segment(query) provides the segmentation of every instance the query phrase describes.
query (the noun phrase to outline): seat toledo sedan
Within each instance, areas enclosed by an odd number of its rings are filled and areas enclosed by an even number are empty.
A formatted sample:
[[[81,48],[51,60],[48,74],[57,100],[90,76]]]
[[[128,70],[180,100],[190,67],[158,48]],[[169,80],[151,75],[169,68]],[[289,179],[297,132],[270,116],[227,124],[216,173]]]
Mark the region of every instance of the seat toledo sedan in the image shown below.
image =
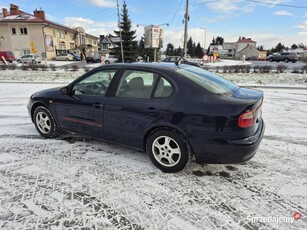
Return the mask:
[[[246,161],[252,158],[258,148],[264,133],[264,123],[261,117],[263,93],[257,90],[242,88],[214,74],[197,67],[189,65],[163,64],[115,64],[101,66],[85,74],[65,87],[49,89],[35,93],[31,96],[28,105],[28,110],[32,120],[39,134],[45,138],[50,138],[58,135],[63,131],[92,137],[135,147],[146,151],[154,165],[165,172],[178,172],[185,167],[190,157],[194,156],[197,162],[208,163],[238,163]]]

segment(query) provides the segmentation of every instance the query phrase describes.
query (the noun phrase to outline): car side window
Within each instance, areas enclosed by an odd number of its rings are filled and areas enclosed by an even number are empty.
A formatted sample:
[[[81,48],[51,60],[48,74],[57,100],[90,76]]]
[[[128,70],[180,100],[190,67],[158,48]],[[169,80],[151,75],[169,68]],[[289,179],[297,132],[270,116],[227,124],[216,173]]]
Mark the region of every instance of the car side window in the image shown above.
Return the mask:
[[[172,86],[165,78],[161,77],[158,82],[156,87],[155,92],[153,97],[156,98],[162,98],[169,97],[173,92],[173,88]]]
[[[158,74],[150,72],[133,70],[126,70],[123,74],[116,92],[115,96],[118,97],[135,98],[144,99],[148,99],[152,97],[156,98],[167,97],[171,95],[173,91],[172,85],[165,79],[159,76]],[[155,90],[155,92],[152,91]]]
[[[150,98],[151,96],[155,81],[157,80],[158,76],[157,74],[150,72],[134,70],[125,70],[122,77],[117,90],[115,96],[119,97],[138,98]]]
[[[74,94],[75,95],[79,96],[84,95],[95,95],[104,96],[108,88],[108,87],[116,72],[116,70],[102,70],[97,72],[96,72],[87,77],[74,85],[72,90]]]

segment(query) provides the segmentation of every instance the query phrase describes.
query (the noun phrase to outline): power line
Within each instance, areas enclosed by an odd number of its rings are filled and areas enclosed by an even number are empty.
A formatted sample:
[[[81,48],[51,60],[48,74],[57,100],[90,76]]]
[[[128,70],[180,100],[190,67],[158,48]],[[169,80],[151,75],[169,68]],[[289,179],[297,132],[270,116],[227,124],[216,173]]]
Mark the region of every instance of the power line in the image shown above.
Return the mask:
[[[114,9],[112,8],[113,9],[109,8],[111,9],[104,9],[92,14],[85,17],[83,18],[92,18],[94,16],[102,13],[105,12],[112,10]]]
[[[183,0],[181,0],[181,1],[174,15],[169,24],[170,26],[177,15],[180,8],[183,2]]]
[[[277,6],[286,7],[296,8],[303,9],[307,9],[307,6],[300,6],[294,5],[284,4],[272,3],[260,1],[254,0],[246,0],[244,1],[255,3],[269,5]]]

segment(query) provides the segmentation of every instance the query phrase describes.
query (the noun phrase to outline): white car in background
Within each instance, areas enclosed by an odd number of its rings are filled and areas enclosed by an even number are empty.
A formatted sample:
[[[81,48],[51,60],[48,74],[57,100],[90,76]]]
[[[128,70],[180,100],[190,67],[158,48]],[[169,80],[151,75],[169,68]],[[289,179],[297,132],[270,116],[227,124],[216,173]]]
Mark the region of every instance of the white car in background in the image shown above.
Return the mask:
[[[54,61],[72,61],[74,60],[74,56],[70,54],[63,54],[55,56],[51,59]]]
[[[23,55],[21,58],[17,59],[17,62],[20,63],[41,63],[42,60],[41,59],[38,55],[32,54],[26,54],[28,55]]]
[[[117,57],[116,59],[115,56],[110,55],[106,57],[102,57],[105,59],[102,61],[106,64],[111,64],[116,62],[117,61]]]

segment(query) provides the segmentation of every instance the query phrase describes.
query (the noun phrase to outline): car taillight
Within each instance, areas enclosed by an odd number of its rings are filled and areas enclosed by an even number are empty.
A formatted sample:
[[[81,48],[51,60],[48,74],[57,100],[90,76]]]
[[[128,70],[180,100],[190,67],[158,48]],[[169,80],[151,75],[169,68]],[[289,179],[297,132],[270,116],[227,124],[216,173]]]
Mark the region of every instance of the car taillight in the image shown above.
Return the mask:
[[[239,127],[244,128],[246,128],[253,125],[254,123],[254,112],[252,111],[248,111],[244,113],[239,116],[238,123]]]
[[[250,111],[251,110],[246,111],[239,116],[238,122],[238,126],[242,128],[246,128],[252,126],[261,116],[262,112],[261,107],[262,109],[262,102],[259,107],[257,109]]]

